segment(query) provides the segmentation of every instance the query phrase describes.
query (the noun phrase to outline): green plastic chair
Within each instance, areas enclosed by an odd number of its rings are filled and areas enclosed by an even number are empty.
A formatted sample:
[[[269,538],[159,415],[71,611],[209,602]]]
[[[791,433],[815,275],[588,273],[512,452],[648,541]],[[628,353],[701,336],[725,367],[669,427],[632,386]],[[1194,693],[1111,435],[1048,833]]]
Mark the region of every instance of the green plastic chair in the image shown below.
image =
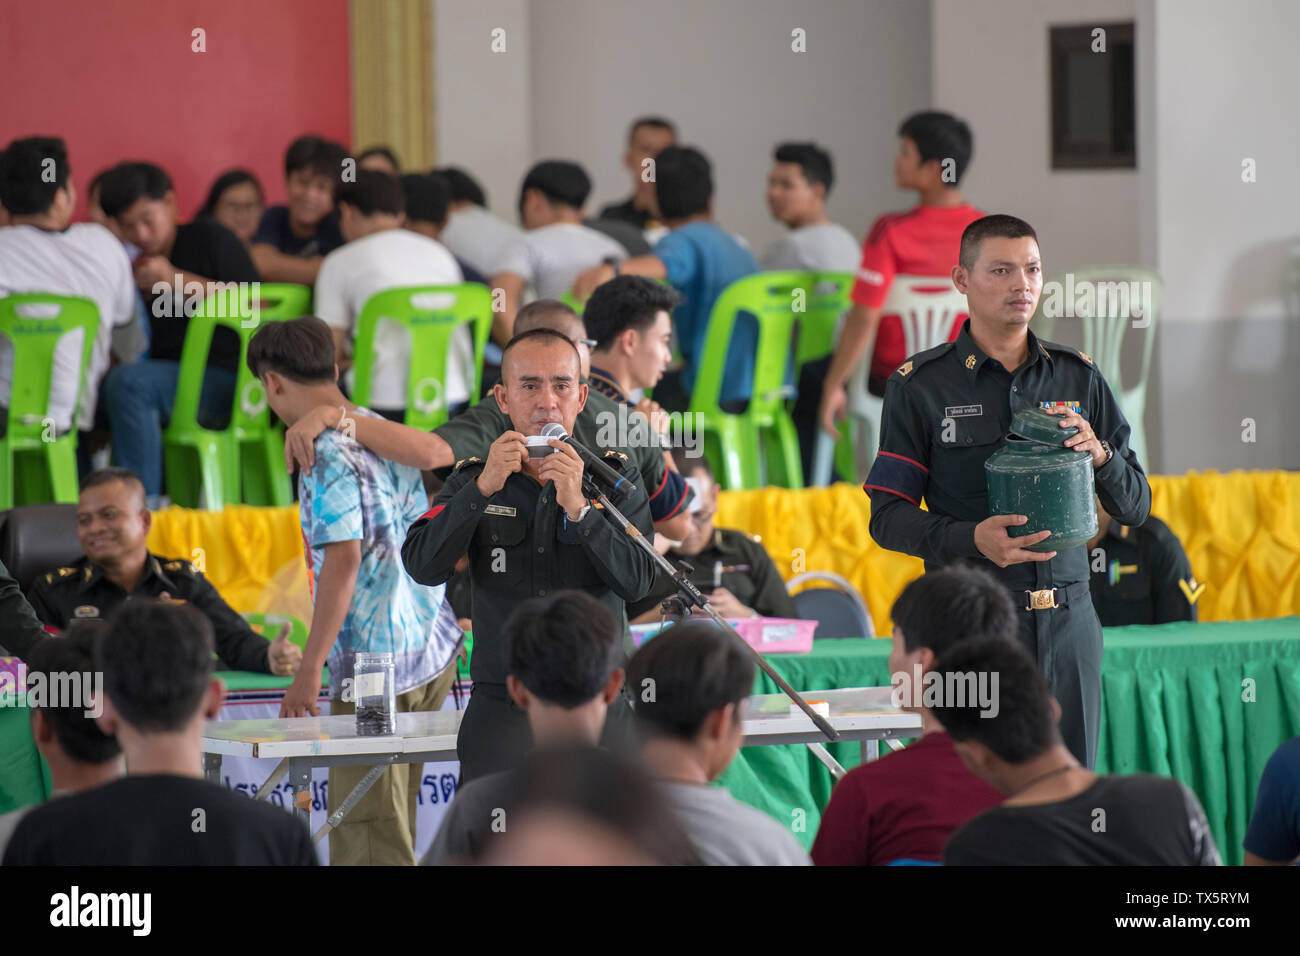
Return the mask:
[[[458,285],[402,287],[377,293],[366,302],[358,319],[355,344],[353,401],[362,406],[369,406],[374,370],[374,341],[379,319],[387,319],[406,327],[411,337],[409,356],[405,424],[428,431],[448,421],[448,407],[443,391],[450,340],[457,329],[465,324],[471,327],[474,346],[474,365],[470,391],[472,397],[480,394],[484,350],[491,328],[491,294],[487,288],[476,282]]]
[[[249,342],[261,323],[296,316],[291,308],[277,317],[272,310],[254,309],[253,283],[241,283],[235,288],[220,290],[206,298],[188,325],[180,362],[180,374],[171,420],[162,437],[168,494],[175,503],[190,507],[204,506],[214,510],[237,504],[287,506],[293,502],[289,477],[284,467],[282,428],[271,422],[266,396],[260,381],[249,372],[245,361]],[[239,359],[230,423],[224,430],[207,429],[198,423],[199,398],[210,346],[217,327],[232,329],[239,339]]]
[[[756,488],[770,483],[791,489],[804,486],[797,434],[786,403],[794,397],[794,387],[785,383],[785,375],[792,353],[792,335],[807,313],[794,312],[797,291],[807,294],[810,274],[802,272],[765,272],[739,279],[724,290],[712,309],[697,378],[688,408],[703,429],[704,449],[714,463],[719,482],[726,489]],[[757,316],[759,331],[752,392],[747,408],[739,414],[727,414],[718,405],[732,330],[741,311]],[[813,318],[814,328],[821,327],[821,318]]]
[[[257,318],[261,320],[280,320],[293,319],[312,314],[313,291],[310,286],[286,283],[258,283],[254,288],[258,305]]]
[[[1077,290],[1084,283],[1092,283],[1094,308],[1080,313],[1078,301],[1074,305],[1074,311],[1083,321],[1083,351],[1091,357],[1111,388],[1131,428],[1129,444],[1143,467],[1149,470],[1145,443],[1144,420],[1149,372],[1162,296],[1162,280],[1154,271],[1122,266],[1090,268],[1074,272],[1074,285]],[[1145,332],[1139,375],[1136,383],[1126,389],[1123,385],[1121,371],[1121,347],[1130,322],[1141,322],[1137,329]]]
[[[293,615],[257,612],[259,613],[245,613],[241,615],[252,628],[270,641],[275,637],[281,627],[287,622],[291,628],[288,638],[290,642],[304,649],[309,635],[308,625],[301,619]]]
[[[0,297],[0,330],[13,344],[14,361],[5,435],[0,438],[0,508],[9,508],[17,504],[77,501],[78,489],[76,454],[77,429],[73,428],[59,437],[48,415],[55,349],[62,336],[80,327],[83,331],[82,355],[78,372],[77,409],[85,386],[85,370],[89,363],[100,322],[97,305],[89,299],[36,293]]]
[[[806,274],[807,292],[806,311],[799,328],[796,361],[799,370],[808,362],[824,358],[834,353],[842,325],[842,318],[851,306],[850,294],[856,277],[852,272],[811,272]],[[852,480],[855,465],[851,431],[847,427],[833,449],[834,468],[843,480]],[[819,483],[815,461],[813,483]],[[820,483],[829,483],[831,477],[827,476]]]

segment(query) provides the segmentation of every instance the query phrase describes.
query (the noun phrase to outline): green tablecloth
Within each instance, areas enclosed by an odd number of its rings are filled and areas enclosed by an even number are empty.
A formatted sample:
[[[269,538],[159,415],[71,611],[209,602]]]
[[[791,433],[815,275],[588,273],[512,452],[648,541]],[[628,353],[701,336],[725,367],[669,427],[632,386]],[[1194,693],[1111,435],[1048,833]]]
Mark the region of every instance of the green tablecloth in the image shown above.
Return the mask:
[[[1103,711],[1097,770],[1118,773],[1150,772],[1178,777],[1199,794],[1225,862],[1241,863],[1243,838],[1264,764],[1281,741],[1300,733],[1300,617],[1247,622],[1188,623],[1106,630],[1102,671]],[[736,796],[791,826],[803,845],[810,846],[831,789],[832,777],[804,745],[744,748],[720,781]],[[798,691],[888,685],[889,640],[818,640],[808,655],[771,655],[775,667]],[[0,812],[45,798],[49,785],[31,741],[26,710],[0,706]],[[290,681],[266,675],[223,673],[230,689],[284,688]],[[843,766],[856,766],[860,759],[858,743],[828,745]],[[777,687],[760,671],[754,692],[775,694]]]

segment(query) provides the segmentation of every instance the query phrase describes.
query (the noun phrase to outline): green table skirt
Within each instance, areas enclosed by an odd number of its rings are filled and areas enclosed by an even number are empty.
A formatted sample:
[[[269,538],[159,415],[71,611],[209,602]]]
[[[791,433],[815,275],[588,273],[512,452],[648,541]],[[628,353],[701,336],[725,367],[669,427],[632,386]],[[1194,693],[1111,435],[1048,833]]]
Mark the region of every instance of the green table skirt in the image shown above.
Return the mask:
[[[1200,623],[1106,629],[1102,670],[1102,721],[1097,770],[1118,773],[1149,772],[1176,777],[1190,786],[1201,799],[1225,862],[1241,863],[1243,840],[1264,763],[1281,742],[1300,732],[1300,617],[1259,621]],[[810,846],[834,781],[805,745],[745,747],[720,780],[735,796],[765,811],[790,827],[805,846]],[[888,685],[888,639],[817,640],[809,655],[770,655],[774,668],[799,691]],[[50,783],[31,741],[27,711],[12,706],[0,707],[0,812],[44,799]],[[265,675],[224,673],[231,690],[288,687],[289,680]],[[828,749],[848,769],[861,761],[858,743],[829,744]],[[760,671],[755,693],[778,693],[772,681]]]

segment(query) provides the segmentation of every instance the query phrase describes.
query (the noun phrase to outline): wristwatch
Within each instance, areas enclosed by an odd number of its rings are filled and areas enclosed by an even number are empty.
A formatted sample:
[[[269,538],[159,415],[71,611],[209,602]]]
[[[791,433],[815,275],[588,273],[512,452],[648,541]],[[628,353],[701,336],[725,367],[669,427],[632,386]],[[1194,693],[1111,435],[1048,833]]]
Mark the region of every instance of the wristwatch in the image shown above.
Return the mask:
[[[1098,468],[1103,467],[1110,462],[1114,454],[1114,449],[1107,440],[1102,440],[1100,443],[1102,448],[1105,450],[1107,457],[1101,464],[1096,466]]]
[[[591,505],[586,503],[575,518],[569,516],[566,510],[566,519],[573,523],[580,523],[585,517],[591,509]]]

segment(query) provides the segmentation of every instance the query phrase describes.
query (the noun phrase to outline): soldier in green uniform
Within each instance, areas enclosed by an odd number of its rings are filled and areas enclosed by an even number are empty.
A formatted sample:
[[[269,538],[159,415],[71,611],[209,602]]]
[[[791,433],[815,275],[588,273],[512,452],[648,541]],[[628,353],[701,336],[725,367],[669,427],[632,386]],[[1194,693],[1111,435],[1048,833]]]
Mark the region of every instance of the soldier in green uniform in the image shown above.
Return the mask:
[[[1039,340],[1028,328],[1043,285],[1037,236],[1027,222],[1000,214],[975,221],[964,232],[952,282],[967,296],[970,316],[956,340],[912,356],[887,380],[878,456],[863,488],[872,498],[870,533],[882,547],[924,558],[927,570],[963,561],[987,568],[1011,591],[1019,612],[1019,639],[1037,661],[1061,708],[1060,728],[1067,747],[1090,768],[1095,765],[1100,716],[1101,627],[1089,596],[1089,564],[1086,546],[1041,553],[1026,548],[1047,539],[1051,532],[1037,529],[1022,537],[1010,537],[1006,529],[1026,523],[1024,515],[989,515],[984,463],[1004,442],[1015,412],[1039,406],[1061,415],[1061,426],[1080,429],[1065,445],[1092,455],[1096,492],[1116,522],[1136,526],[1148,519],[1151,492],[1142,468],[1128,444],[1130,428],[1092,359],[1079,351]]]
[[[485,458],[475,456],[459,463],[427,513],[410,528],[401,552],[406,570],[416,582],[431,586],[450,580],[459,557],[469,554],[475,643],[471,660],[472,696],[460,727],[457,746],[462,782],[512,766],[525,752],[530,742],[526,716],[513,705],[505,688],[508,665],[501,629],[511,612],[524,600],[564,589],[582,590],[604,603],[616,620],[623,620],[626,601],[642,598],[654,583],[653,558],[583,494],[584,462],[570,445],[551,439],[552,454],[531,458],[524,437],[539,435],[547,422],[558,422],[570,433],[589,390],[581,381],[577,351],[567,337],[550,329],[535,329],[513,338],[503,352],[502,383],[494,387],[494,398],[513,424],[492,443]],[[639,485],[616,506],[644,536],[653,533],[646,495]],[[609,452],[606,460],[635,483],[640,478],[624,454]]]
[[[137,598],[160,598],[189,603],[206,616],[213,625],[217,653],[223,668],[288,676],[296,673],[302,657],[301,649],[287,641],[288,625],[270,643],[251,629],[247,622],[224,601],[212,584],[188,560],[172,560],[149,553],[145,544],[151,520],[141,480],[127,469],[111,468],[94,472],[85,479],[78,501],[78,538],[86,555],[71,565],[43,573],[32,588],[31,603],[42,623],[62,630],[76,619],[109,618],[120,604]]]
[[[1179,539],[1165,523],[1153,515],[1139,526],[1129,527],[1113,521],[1102,505],[1098,507],[1099,532],[1087,545],[1091,570],[1090,582],[1092,599],[1102,627],[1146,625],[1197,620],[1196,600],[1200,597],[1201,586],[1197,584],[1188,559]]]
[[[796,618],[794,603],[774,562],[757,538],[739,529],[719,528],[714,525],[719,491],[706,458],[686,458],[678,448],[673,454],[677,467],[697,488],[699,509],[692,513],[693,527],[691,533],[666,554],[669,561],[678,564],[684,561],[695,569],[688,576],[697,587],[705,593],[714,609],[726,619],[753,617]],[[628,605],[628,614],[634,623],[656,622],[661,618],[660,601],[676,593],[676,586],[667,574],[659,569],[654,588],[648,597]]]

